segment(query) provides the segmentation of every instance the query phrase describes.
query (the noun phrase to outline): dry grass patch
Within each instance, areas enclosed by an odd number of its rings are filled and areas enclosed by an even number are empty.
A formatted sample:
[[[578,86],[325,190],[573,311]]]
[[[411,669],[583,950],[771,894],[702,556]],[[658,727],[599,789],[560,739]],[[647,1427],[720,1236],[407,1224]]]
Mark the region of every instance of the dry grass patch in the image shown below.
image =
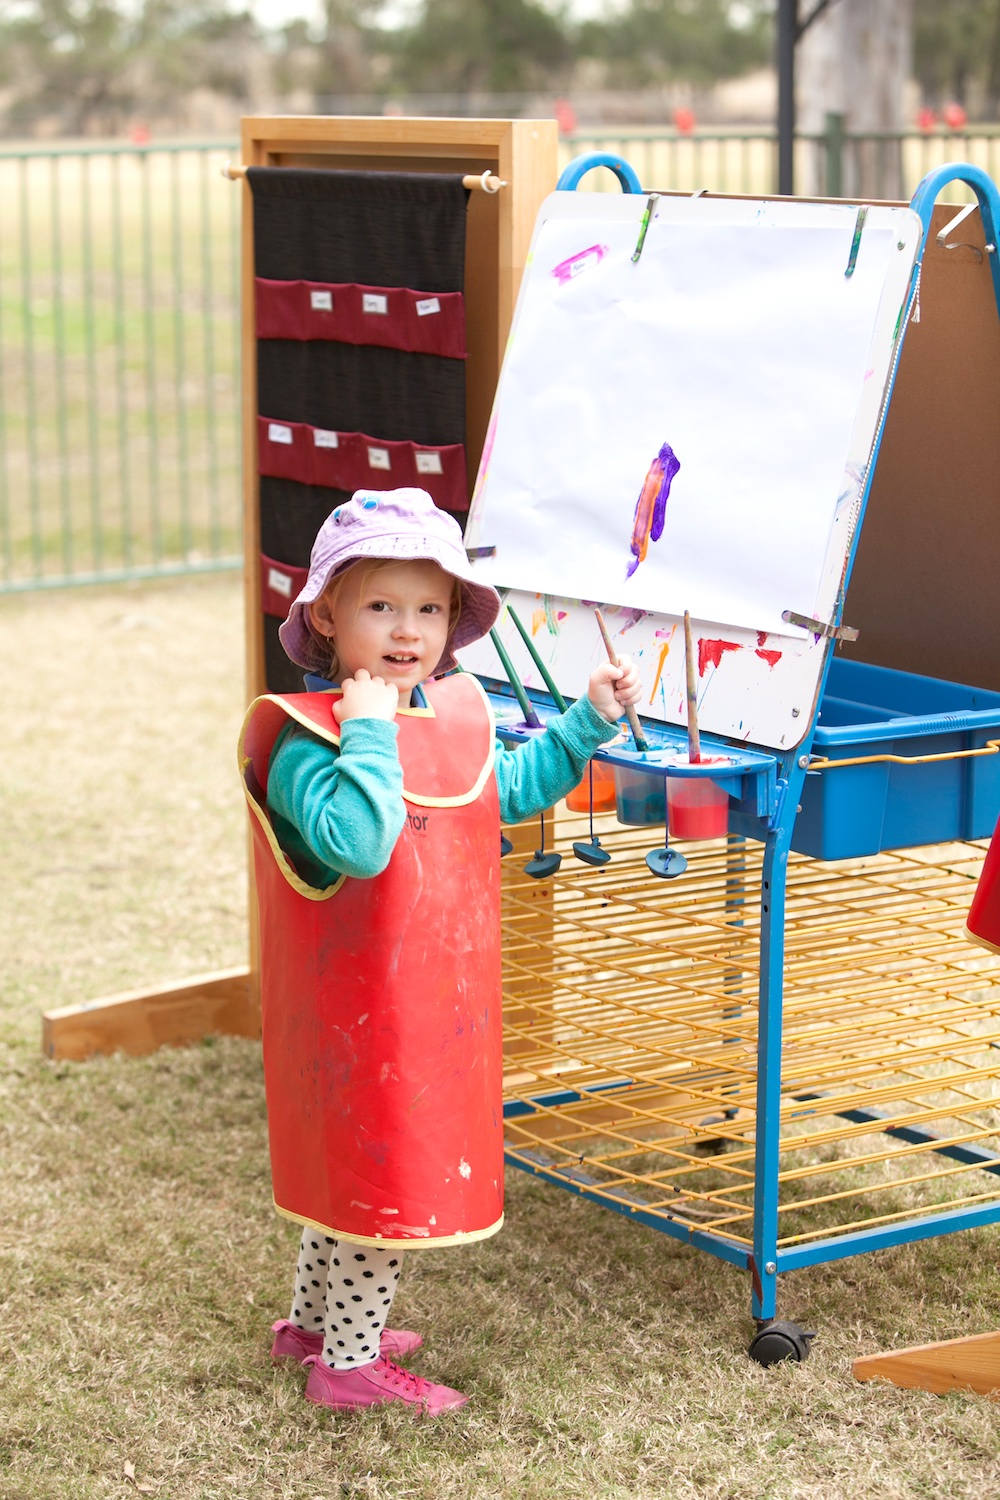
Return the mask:
[[[999,1232],[968,1233],[783,1277],[781,1311],[820,1333],[809,1363],[763,1371],[747,1359],[749,1279],[701,1254],[515,1173],[509,1184],[509,1227],[480,1247],[410,1255],[395,1318],[427,1335],[413,1368],[469,1391],[470,1407],[433,1423],[393,1410],[339,1418],[303,1403],[303,1373],[269,1366],[269,1322],[287,1313],[297,1231],[272,1213],[258,1046],[231,1039],[143,1058],[51,1065],[38,1056],[39,1008],[241,961],[244,936],[243,824],[232,751],[241,709],[238,588],[228,580],[0,602],[0,685],[19,710],[0,770],[5,855],[0,893],[0,1015],[0,1345],[0,1500],[94,1500],[143,1493],[175,1500],[405,1500],[647,1500],[986,1500],[1000,1493],[1000,1432],[992,1402],[854,1384],[849,1367],[858,1353],[1000,1327]]]

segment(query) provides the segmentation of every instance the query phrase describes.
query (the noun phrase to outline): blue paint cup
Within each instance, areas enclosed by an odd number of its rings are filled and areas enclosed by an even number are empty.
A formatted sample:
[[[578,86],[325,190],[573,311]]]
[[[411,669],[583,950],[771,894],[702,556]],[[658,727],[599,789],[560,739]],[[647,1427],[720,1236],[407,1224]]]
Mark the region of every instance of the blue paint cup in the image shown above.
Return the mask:
[[[666,778],[637,772],[621,766],[614,765],[616,814],[619,823],[632,826],[664,825],[666,816]]]

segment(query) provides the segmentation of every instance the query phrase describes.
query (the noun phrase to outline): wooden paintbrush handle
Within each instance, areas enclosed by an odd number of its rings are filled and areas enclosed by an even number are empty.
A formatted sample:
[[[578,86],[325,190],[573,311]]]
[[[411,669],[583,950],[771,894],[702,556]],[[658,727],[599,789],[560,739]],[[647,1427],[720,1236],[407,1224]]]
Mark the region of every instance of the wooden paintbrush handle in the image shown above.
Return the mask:
[[[700,740],[697,711],[697,689],[691,624],[689,611],[684,611],[685,666],[686,670],[687,724],[689,752],[688,758],[690,764],[700,763]]]
[[[624,711],[638,751],[642,754],[648,750],[648,744],[644,736],[636,713],[632,705],[626,705]],[[600,610],[595,608],[595,615],[611,664],[616,667],[620,665],[619,660]]]

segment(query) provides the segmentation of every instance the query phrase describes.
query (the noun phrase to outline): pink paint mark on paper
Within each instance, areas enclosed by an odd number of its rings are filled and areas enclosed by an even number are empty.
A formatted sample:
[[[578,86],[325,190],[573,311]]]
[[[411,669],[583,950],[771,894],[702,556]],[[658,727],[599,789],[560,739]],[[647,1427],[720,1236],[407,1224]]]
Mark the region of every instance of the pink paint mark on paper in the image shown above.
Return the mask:
[[[667,501],[672,483],[681,466],[671,446],[664,442],[648,470],[635,509],[630,547],[633,557],[626,571],[626,578],[631,577],[646,556],[650,541],[658,541],[662,535]]]
[[[765,644],[768,637],[767,632],[757,631],[757,637],[758,645],[755,654],[766,662],[772,670],[783,654],[781,650],[765,649]]]
[[[626,608],[622,607],[618,612],[621,616],[622,622],[618,630],[618,635],[623,635],[645,618],[646,611],[630,607]]]
[[[698,676],[703,676],[707,666],[718,667],[724,654],[742,649],[741,644],[721,639],[704,639],[700,638],[698,642]]]
[[[608,251],[608,245],[596,244],[564,260],[554,267],[551,274],[557,279],[560,285],[564,285],[574,279],[586,269],[601,262]]]

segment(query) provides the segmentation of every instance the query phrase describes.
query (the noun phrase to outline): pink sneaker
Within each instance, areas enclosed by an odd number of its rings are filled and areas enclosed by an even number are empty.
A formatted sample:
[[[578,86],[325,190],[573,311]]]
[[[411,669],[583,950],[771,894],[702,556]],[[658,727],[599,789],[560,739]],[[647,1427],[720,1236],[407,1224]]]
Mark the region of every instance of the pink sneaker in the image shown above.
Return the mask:
[[[431,1416],[464,1406],[469,1398],[452,1389],[416,1376],[381,1355],[374,1362],[355,1370],[343,1371],[333,1370],[314,1355],[305,1362],[311,1366],[305,1393],[306,1399],[316,1404],[339,1410],[354,1409],[392,1402],[401,1402]]]
[[[301,1329],[288,1320],[279,1320],[271,1326],[275,1336],[271,1351],[271,1359],[276,1362],[285,1359],[291,1359],[302,1365],[310,1356],[322,1355],[323,1335]],[[380,1353],[392,1359],[404,1357],[418,1349],[423,1343],[422,1336],[415,1332],[404,1330],[392,1330],[385,1328],[382,1332],[380,1342]]]

